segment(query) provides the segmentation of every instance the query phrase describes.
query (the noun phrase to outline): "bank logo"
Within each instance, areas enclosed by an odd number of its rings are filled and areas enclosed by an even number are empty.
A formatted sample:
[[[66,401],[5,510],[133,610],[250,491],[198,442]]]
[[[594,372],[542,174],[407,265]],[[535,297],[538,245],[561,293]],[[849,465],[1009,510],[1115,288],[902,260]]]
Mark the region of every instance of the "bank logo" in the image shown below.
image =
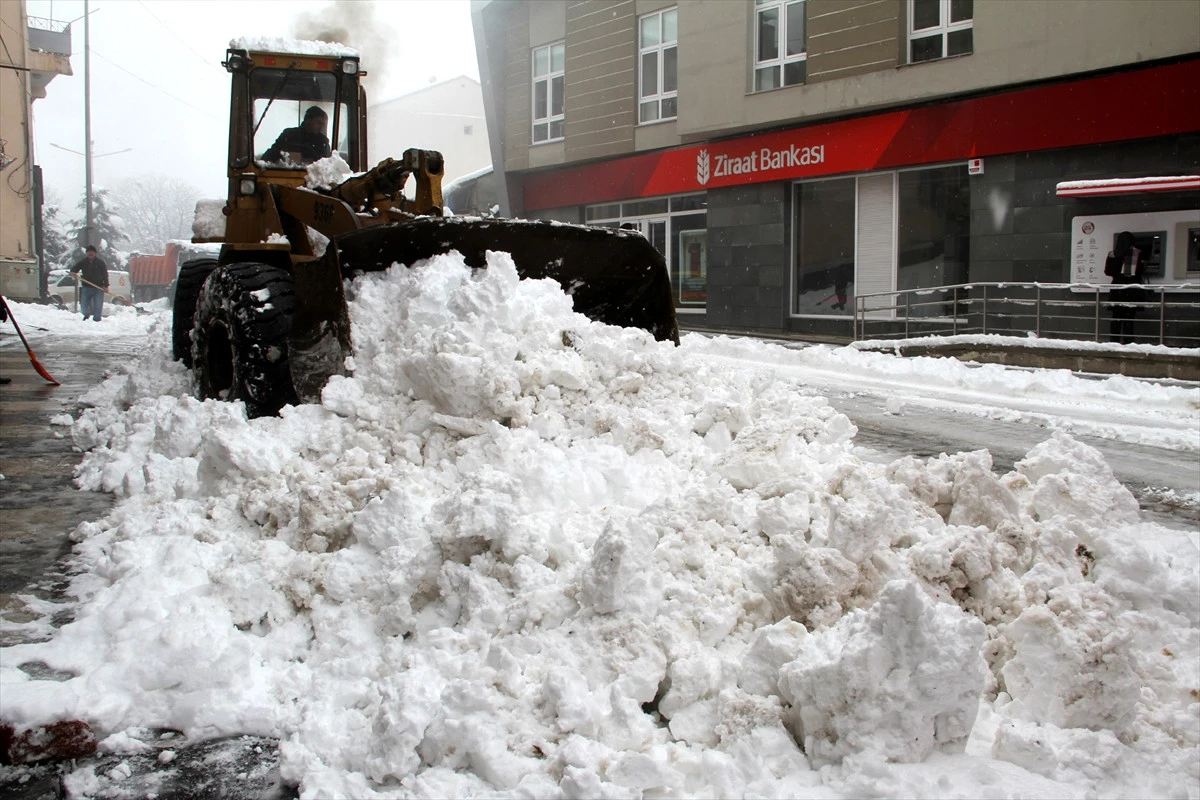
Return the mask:
[[[707,184],[710,178],[710,162],[709,155],[707,150],[701,149],[697,156],[697,170],[696,175],[698,183],[703,186]]]

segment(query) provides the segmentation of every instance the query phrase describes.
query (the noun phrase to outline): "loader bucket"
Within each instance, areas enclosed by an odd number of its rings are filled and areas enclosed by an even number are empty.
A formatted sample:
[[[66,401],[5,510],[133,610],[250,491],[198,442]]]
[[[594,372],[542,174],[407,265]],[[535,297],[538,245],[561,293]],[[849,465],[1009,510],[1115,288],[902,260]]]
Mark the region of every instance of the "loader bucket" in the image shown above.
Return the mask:
[[[470,267],[484,268],[487,250],[510,253],[521,278],[554,278],[573,299],[575,310],[601,323],[646,329],[658,340],[680,342],[668,272],[663,256],[643,237],[634,231],[564,224],[557,222],[456,217],[419,217],[409,220],[365,228],[335,238],[344,275],[388,269],[394,263],[408,264],[457,249]]]

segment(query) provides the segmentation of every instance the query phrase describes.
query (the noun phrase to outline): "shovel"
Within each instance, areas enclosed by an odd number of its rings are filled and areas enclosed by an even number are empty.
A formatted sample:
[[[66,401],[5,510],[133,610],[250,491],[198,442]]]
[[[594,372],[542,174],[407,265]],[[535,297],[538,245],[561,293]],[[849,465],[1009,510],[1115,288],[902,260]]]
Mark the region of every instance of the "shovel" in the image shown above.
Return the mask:
[[[109,291],[106,287],[100,286],[85,279],[80,275],[78,275],[79,280],[83,283],[101,290],[106,295],[115,303],[119,303],[133,308],[140,313],[147,313],[123,297],[116,295]]]
[[[27,351],[32,365],[36,372],[47,381],[56,386],[60,385],[41,364],[32,350],[20,328],[10,308],[2,297],[0,297],[0,304],[2,304],[8,318],[11,321]]]

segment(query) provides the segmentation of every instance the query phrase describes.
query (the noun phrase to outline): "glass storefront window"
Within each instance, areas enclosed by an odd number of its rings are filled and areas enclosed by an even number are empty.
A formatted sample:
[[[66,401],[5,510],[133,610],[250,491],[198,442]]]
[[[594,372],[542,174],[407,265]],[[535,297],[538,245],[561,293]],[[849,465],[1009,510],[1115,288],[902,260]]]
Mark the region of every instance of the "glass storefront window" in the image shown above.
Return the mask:
[[[648,200],[622,203],[622,217],[634,217],[668,213],[668,202],[666,198],[659,198]]]
[[[898,174],[897,189],[898,224],[897,229],[897,289],[907,289],[934,287],[967,283],[970,234],[970,195],[966,165],[950,167],[902,172]],[[941,313],[936,307],[928,307],[923,313],[932,314]]]
[[[794,282],[796,288],[794,314],[847,315],[853,313],[854,278],[856,179],[848,178],[809,182],[796,186],[795,205],[796,258]]]
[[[707,196],[703,193],[670,198],[670,211],[675,212],[702,210],[706,209],[707,203]]]
[[[620,203],[591,206],[587,207],[585,213],[585,219],[589,222],[596,220],[612,219],[619,220],[620,216]]]
[[[677,304],[681,307],[705,306],[707,297],[707,240],[706,215],[702,214],[671,217],[672,230],[675,238],[672,262],[672,282],[674,286]]]

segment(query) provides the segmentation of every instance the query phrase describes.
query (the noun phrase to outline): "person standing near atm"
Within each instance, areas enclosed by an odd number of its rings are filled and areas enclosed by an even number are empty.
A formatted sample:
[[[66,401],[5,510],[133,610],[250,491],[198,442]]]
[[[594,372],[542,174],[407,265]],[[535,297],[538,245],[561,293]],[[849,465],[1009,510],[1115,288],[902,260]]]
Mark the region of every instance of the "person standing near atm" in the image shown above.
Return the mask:
[[[1117,233],[1114,248],[1106,257],[1104,273],[1111,278],[1111,284],[1123,286],[1146,283],[1141,251],[1134,244],[1134,235],[1128,231]],[[1112,319],[1110,325],[1111,339],[1122,344],[1134,342],[1134,330],[1138,307],[1129,303],[1144,302],[1146,294],[1144,290],[1130,289],[1111,292],[1113,300],[1123,300],[1128,302],[1123,303],[1115,302],[1110,305]]]

